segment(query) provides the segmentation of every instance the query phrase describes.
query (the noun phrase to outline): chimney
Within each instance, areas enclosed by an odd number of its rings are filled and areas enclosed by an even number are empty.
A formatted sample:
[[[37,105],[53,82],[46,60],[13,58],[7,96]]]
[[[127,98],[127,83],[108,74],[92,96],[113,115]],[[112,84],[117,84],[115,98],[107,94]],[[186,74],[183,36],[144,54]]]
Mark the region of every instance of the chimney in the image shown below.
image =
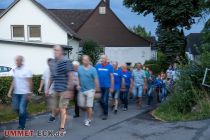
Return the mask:
[[[110,0],[102,0],[106,3],[106,7],[110,7]]]

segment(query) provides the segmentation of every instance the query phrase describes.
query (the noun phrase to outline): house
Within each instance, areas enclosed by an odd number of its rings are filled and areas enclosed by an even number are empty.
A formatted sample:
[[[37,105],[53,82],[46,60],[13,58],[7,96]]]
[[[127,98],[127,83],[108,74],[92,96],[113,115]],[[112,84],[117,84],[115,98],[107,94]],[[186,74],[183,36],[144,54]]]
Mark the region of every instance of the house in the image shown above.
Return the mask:
[[[146,60],[155,59],[157,58],[157,50],[154,46],[155,41],[156,42],[154,37],[148,38],[144,38],[137,35],[130,31],[120,20],[112,10],[110,6],[110,0],[101,0],[99,4],[93,9],[47,9],[58,17],[79,35],[82,40],[80,43],[82,47],[82,42],[88,40],[92,40],[97,42],[100,46],[104,48],[104,53],[109,56],[110,61],[119,61],[119,63],[123,63],[132,64],[139,62],[144,63]]]
[[[189,59],[189,60],[196,61],[197,61],[199,55],[198,48],[202,43],[202,33],[191,33],[186,37],[187,41],[186,53]]]
[[[101,0],[97,7],[87,14],[89,12],[85,11],[83,12],[79,11],[81,16],[84,13],[83,22],[75,21],[72,22],[72,24],[77,23],[81,23],[81,25],[78,25],[75,29],[75,30],[82,39],[83,41],[86,40],[93,40],[97,42],[100,46],[104,48],[104,53],[109,56],[110,61],[117,61],[120,63],[125,63],[133,65],[138,62],[144,63],[146,60],[150,60],[154,55],[152,53],[152,48],[151,50],[152,43],[151,41],[145,38],[139,36],[130,31],[115,14],[110,7],[110,0]]]
[[[33,74],[41,74],[46,66],[46,62],[47,58],[53,57],[53,46],[56,44],[62,45],[65,49],[66,56],[72,59],[77,59],[77,54],[79,47],[80,37],[68,26],[56,16],[51,12],[34,0],[15,0],[7,9],[1,10],[0,17],[0,65],[12,67],[14,66],[14,57],[17,55],[23,55],[25,58],[25,62],[28,67],[32,68]]]
[[[35,0],[15,0],[8,8],[0,11],[0,65],[5,64],[8,66],[14,65],[14,56],[21,53],[26,59],[26,64],[34,69],[34,73],[39,74],[43,71],[43,66],[46,66],[45,61],[48,58],[53,56],[52,49],[53,45],[57,44],[61,45],[65,48],[67,57],[73,60],[78,59],[78,53],[80,50],[83,42],[87,40],[92,40],[97,42],[103,49],[105,54],[109,56],[110,61],[117,61],[120,63],[134,64],[138,62],[144,63],[147,60],[156,59],[157,55],[157,51],[154,48],[154,38],[147,38],[141,37],[133,33],[125,26],[111,9],[109,0],[101,0],[95,9],[47,9],[40,4]]]

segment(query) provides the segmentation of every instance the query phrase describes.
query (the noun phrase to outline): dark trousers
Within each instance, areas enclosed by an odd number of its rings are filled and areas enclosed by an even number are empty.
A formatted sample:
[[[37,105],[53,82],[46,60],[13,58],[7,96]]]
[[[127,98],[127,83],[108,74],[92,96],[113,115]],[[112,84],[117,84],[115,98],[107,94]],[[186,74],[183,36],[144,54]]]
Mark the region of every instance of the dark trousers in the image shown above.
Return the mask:
[[[74,112],[75,110],[75,115],[78,116],[79,116],[79,113],[80,109],[78,105],[78,93],[79,95],[77,88],[76,90],[76,86],[75,85],[74,92],[74,102],[75,108]]]
[[[124,108],[128,108],[128,96],[130,87],[128,86],[126,86],[126,90],[121,92],[120,94],[120,98],[124,106]]]
[[[109,94],[109,88],[101,88],[101,95],[100,104],[103,111],[104,116],[105,115],[108,115],[108,108]]]
[[[21,128],[25,128],[26,119],[27,113],[26,111],[27,107],[27,94],[13,94],[12,100],[12,104],[13,108],[19,115],[19,125]]]

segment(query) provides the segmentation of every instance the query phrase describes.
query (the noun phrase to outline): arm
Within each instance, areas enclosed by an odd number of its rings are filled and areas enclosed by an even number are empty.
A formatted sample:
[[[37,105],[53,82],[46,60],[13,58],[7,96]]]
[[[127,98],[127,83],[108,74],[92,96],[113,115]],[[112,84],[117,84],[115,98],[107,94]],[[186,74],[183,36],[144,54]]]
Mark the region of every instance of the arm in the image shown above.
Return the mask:
[[[44,85],[44,80],[42,79],[40,83],[40,87],[39,87],[38,91],[40,94],[42,90]]]
[[[49,90],[51,86],[53,81],[51,77],[50,76],[48,83],[45,95],[48,96],[49,94]]]
[[[95,78],[94,83],[95,81],[95,90],[98,91],[99,91],[99,83],[98,78]]]
[[[126,79],[122,78],[121,83],[121,88],[124,89],[125,89],[125,80]]]
[[[10,98],[12,97],[12,92],[14,88],[14,79],[11,83],[7,96]]]
[[[68,80],[69,78],[68,83],[68,88],[71,90],[73,90],[73,87],[74,83],[73,85],[74,77],[74,71],[70,71],[68,74]],[[78,80],[78,82],[79,82],[79,81]]]
[[[33,89],[33,83],[32,85],[33,81],[32,83],[32,78],[27,78],[27,80],[29,84],[29,94],[31,94]]]
[[[132,89],[134,85],[134,81],[132,77],[130,80],[130,86]]]
[[[114,86],[114,77],[113,73],[110,74],[111,84],[111,92],[113,92]]]
[[[144,88],[147,89],[147,79],[148,78],[144,77]]]

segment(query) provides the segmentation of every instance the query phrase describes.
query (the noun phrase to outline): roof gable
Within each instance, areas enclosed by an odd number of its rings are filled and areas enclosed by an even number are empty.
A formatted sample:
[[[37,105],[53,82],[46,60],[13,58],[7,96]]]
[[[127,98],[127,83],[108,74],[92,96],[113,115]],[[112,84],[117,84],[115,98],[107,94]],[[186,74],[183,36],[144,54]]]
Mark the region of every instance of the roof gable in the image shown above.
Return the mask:
[[[151,45],[150,41],[144,38],[137,35],[128,29],[122,22],[115,14],[107,4],[103,1],[101,1],[98,5],[83,24],[82,24],[77,33],[80,35],[83,40],[93,40],[97,41],[100,45],[105,46],[116,47],[120,46],[133,47],[146,47]],[[99,7],[102,7],[106,7],[106,14],[102,15],[99,14]]]
[[[71,36],[77,38],[75,39],[80,39],[78,35],[69,27],[61,20],[51,12],[44,7],[40,4],[34,0],[29,0],[34,4],[43,12],[56,23],[65,31]],[[15,0],[8,8],[4,10],[0,10],[0,19],[8,13],[6,12],[9,12],[17,3],[21,1],[22,0]]]
[[[190,33],[187,37],[187,48],[186,48],[188,52],[189,50],[191,54],[198,55],[199,54],[197,50],[197,46],[198,48],[202,43],[202,33]]]

